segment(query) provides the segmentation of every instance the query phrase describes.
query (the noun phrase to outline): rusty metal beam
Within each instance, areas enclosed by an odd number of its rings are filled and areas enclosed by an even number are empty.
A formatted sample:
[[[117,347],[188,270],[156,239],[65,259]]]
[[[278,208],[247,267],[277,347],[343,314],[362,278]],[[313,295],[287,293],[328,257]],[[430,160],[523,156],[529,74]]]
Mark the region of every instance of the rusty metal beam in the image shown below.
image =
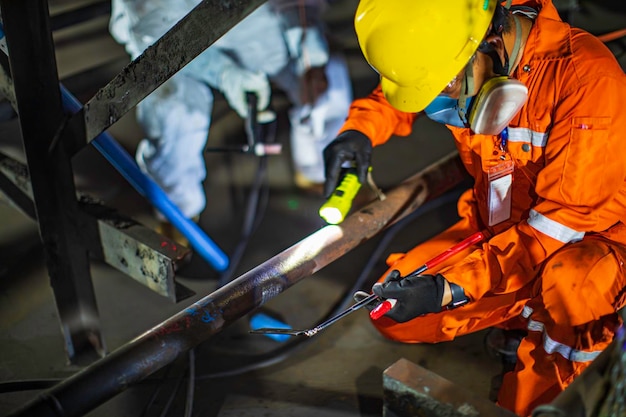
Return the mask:
[[[33,220],[36,221],[37,216],[33,199],[33,194],[27,167],[26,165],[0,153],[0,193],[4,194],[6,200],[14,207]]]
[[[42,394],[10,416],[19,417],[33,416],[42,417],[62,415],[66,417],[79,416],[103,403],[136,382],[140,381],[173,361],[184,353],[283,292],[304,278],[308,277],[363,243],[416,209],[428,200],[434,199],[460,183],[467,175],[455,151],[391,190],[384,201],[375,201],[347,217],[341,225],[325,227],[188,307],[102,359]]]
[[[62,109],[53,41],[49,26],[48,3],[44,0],[30,0],[18,1],[0,0],[0,7],[8,51],[9,67],[22,136],[22,141],[31,181],[38,224],[46,256],[47,267],[64,336],[65,348],[69,360],[74,363],[87,363],[106,354],[106,348],[100,329],[100,323],[96,300],[90,274],[88,254],[79,237],[82,226],[77,215],[78,210],[71,166],[71,157],[58,142],[58,134],[65,118]]]
[[[482,398],[468,390],[447,380],[428,370],[405,359],[400,359],[383,372],[383,390],[384,396],[383,417],[409,417],[413,416],[434,417],[515,417],[514,413],[497,406],[486,398]]]

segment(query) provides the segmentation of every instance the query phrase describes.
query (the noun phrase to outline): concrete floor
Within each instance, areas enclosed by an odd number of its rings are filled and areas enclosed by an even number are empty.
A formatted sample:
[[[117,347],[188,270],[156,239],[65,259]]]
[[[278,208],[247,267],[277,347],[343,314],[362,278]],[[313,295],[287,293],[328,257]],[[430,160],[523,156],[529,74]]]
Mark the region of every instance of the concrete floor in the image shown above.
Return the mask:
[[[267,337],[247,334],[250,327],[247,316],[194,349],[195,378],[193,416],[382,416],[382,371],[403,357],[473,391],[479,398],[489,398],[493,387],[492,381],[500,372],[499,360],[488,355],[483,346],[484,331],[439,345],[403,345],[383,339],[370,325],[366,313],[360,310],[312,338],[298,343],[273,341]],[[6,204],[0,207],[0,386],[11,381],[64,380],[81,368],[67,364],[59,323],[35,223]],[[385,269],[384,260],[388,253],[404,251],[456,221],[454,191],[436,210],[424,211],[383,246],[382,233],[267,303],[262,310],[278,316],[295,328],[309,328],[321,322],[342,301],[349,306],[350,289],[360,275],[367,279],[366,291]],[[152,292],[104,263],[93,261],[91,266],[103,331],[109,353],[215,290],[219,275],[197,254],[178,274],[178,280],[197,294],[176,304]],[[233,276],[237,277],[324,226],[316,213],[323,200],[319,196],[301,191],[293,184],[284,98],[278,93],[273,100],[280,113],[278,141],[284,145],[284,154],[269,159],[267,187],[270,195],[260,215],[260,221]],[[246,201],[258,163],[253,156],[212,154],[207,154],[208,177],[206,182],[208,205],[199,224],[227,253],[232,253],[239,241]],[[86,100],[126,64],[124,50],[106,34],[106,18],[93,20],[89,26],[55,33],[60,79],[81,98]],[[175,416],[183,414],[188,378],[189,357],[184,357],[91,411],[87,416]],[[446,129],[425,120],[419,120],[410,139],[395,138],[373,153],[374,177],[384,191],[450,152],[454,145]],[[93,148],[87,148],[76,157],[77,183],[82,190],[95,194],[112,207],[146,225],[154,225],[151,207]],[[376,77],[358,53],[351,25],[356,0],[340,0],[328,14],[329,25],[347,54],[356,97],[364,95],[376,84]],[[242,122],[218,99],[208,146],[245,141]],[[601,4],[572,13],[573,22],[597,34],[620,28],[625,20]],[[142,135],[131,113],[111,128],[110,133],[131,152]],[[5,415],[37,395],[38,390],[0,392],[0,415]],[[14,128],[3,125],[2,140],[15,145]],[[624,63],[624,44],[614,43],[610,45]],[[84,31],[91,36],[79,36],[71,30]],[[60,7],[72,1],[51,2]],[[376,261],[365,269],[373,255]]]

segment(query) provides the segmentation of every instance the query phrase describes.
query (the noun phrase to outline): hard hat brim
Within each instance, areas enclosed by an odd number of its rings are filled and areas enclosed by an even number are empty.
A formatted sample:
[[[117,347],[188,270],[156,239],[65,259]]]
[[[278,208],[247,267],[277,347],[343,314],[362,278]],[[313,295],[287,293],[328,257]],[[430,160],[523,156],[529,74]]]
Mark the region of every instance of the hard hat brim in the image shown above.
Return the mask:
[[[395,108],[404,112],[415,113],[420,112],[425,109],[428,105],[440,92],[422,85],[422,88],[412,86],[402,86],[386,78],[381,76],[381,87],[385,97],[390,104]]]

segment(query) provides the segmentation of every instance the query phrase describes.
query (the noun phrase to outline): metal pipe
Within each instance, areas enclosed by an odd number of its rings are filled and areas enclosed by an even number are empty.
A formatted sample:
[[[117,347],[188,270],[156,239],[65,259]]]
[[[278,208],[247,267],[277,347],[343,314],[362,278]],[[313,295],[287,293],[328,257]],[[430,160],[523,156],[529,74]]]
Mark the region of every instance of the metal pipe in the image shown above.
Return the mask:
[[[382,230],[401,219],[427,201],[437,197],[461,182],[467,176],[455,151],[402,183],[387,193],[385,201],[375,201],[349,216],[340,225],[326,226],[146,332],[95,363],[43,393],[9,416],[64,417],[81,416],[119,393],[134,383],[140,381],[176,359],[187,351],[281,293],[302,279],[311,275],[377,234]]]

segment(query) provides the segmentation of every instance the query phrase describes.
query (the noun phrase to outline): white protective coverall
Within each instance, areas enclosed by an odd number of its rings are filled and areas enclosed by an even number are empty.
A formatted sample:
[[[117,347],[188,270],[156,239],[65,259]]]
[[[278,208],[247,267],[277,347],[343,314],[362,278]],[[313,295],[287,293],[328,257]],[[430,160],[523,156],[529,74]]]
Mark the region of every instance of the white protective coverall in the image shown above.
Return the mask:
[[[203,184],[206,174],[203,152],[208,137],[213,101],[212,87],[223,92],[231,107],[243,117],[247,111],[243,99],[245,90],[258,92],[260,106],[267,105],[270,97],[269,79],[286,93],[293,106],[290,110],[292,156],[296,171],[312,182],[322,183],[324,179],[323,149],[335,136],[345,119],[352,99],[352,91],[346,63],[340,55],[330,54],[323,32],[321,13],[327,2],[320,0],[271,0],[262,5],[137,105],[137,118],[144,130],[145,137],[138,146],[136,156],[140,168],[154,179],[183,213],[190,218],[200,214],[206,203]],[[112,10],[109,28],[114,39],[125,47],[132,59],[136,58],[198,4],[200,0],[112,0]],[[312,105],[302,104],[300,98],[300,77],[308,67],[324,66],[329,88]],[[300,44],[303,29],[307,34]],[[301,19],[305,10],[306,22]]]

